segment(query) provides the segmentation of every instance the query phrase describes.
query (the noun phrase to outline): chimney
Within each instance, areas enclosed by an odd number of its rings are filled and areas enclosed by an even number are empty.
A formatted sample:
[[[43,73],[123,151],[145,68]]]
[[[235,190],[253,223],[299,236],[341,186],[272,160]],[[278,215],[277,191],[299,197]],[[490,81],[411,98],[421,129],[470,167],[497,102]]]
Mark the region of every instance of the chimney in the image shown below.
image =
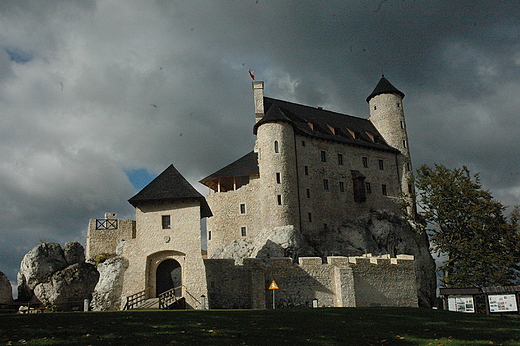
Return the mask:
[[[263,101],[264,95],[264,82],[262,81],[253,81],[252,83],[252,87],[254,91],[254,95],[255,113],[256,122],[263,118],[264,114],[264,105]]]

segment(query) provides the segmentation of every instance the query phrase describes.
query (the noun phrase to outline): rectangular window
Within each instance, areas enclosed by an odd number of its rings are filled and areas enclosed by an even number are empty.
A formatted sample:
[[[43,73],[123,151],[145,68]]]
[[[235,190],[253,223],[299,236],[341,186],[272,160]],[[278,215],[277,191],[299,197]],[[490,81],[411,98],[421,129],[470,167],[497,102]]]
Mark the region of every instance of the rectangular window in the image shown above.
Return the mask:
[[[281,175],[278,171],[276,174],[276,180],[277,184],[280,184],[281,182]]]
[[[365,182],[365,189],[366,193],[371,193],[371,186],[370,182]]]
[[[326,162],[326,153],[325,151],[321,151],[321,162]]]
[[[245,214],[246,212],[246,205],[244,204],[240,204],[240,214]]]
[[[339,165],[343,165],[343,158],[342,154],[338,154],[338,163]]]
[[[208,240],[211,240],[212,235],[212,231],[208,231]]]
[[[403,147],[406,148],[407,148],[407,145],[406,140],[403,139],[402,143],[403,141]]]
[[[381,158],[380,160],[378,160],[379,165],[379,169],[382,170],[384,170],[384,162]]]
[[[241,236],[244,237],[247,235],[247,229],[244,225],[242,228],[241,226]]]
[[[405,122],[401,121],[400,122],[401,129],[404,129],[405,128],[404,123]]]
[[[410,183],[408,186],[408,193],[411,194],[413,193],[413,187]]]
[[[170,229],[171,227],[171,222],[170,215],[162,215],[162,229]]]
[[[382,185],[382,193],[383,195],[387,195],[387,185],[383,184]]]
[[[368,168],[368,157],[362,157],[362,163],[364,168]]]
[[[304,141],[302,141],[302,146],[305,147],[306,146],[306,142]]]
[[[277,201],[278,205],[282,205],[282,197],[281,195],[277,195]]]
[[[410,163],[406,163],[406,170],[408,171],[412,170],[411,169]]]
[[[312,222],[312,214],[310,211],[308,214],[308,222]]]
[[[310,189],[306,189],[306,194],[307,198],[310,198]]]
[[[309,168],[308,170],[309,167],[308,166],[304,166],[304,173],[305,175],[309,175]]]
[[[329,183],[328,179],[323,179],[323,186],[324,190],[329,190]]]
[[[339,188],[340,192],[344,192],[344,182],[340,181],[339,184]]]
[[[275,141],[274,144],[274,151],[275,153],[279,153],[279,145],[278,141]]]

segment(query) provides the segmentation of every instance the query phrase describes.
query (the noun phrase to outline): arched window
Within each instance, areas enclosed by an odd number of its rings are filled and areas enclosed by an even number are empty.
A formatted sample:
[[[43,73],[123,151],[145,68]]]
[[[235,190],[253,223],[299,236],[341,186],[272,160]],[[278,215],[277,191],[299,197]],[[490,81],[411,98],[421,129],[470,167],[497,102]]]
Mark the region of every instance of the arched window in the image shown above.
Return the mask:
[[[279,145],[278,141],[275,141],[274,144],[274,151],[275,153],[279,153]]]

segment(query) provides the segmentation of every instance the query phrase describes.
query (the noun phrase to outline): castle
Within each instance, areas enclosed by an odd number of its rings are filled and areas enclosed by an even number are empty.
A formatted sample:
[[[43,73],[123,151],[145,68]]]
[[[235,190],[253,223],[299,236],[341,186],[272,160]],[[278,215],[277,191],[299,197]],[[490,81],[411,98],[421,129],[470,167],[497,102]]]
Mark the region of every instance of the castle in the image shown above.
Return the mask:
[[[396,253],[374,257],[367,254],[328,253],[313,245],[320,236],[341,232],[346,221],[379,210],[400,214],[414,214],[413,202],[405,212],[399,206],[399,200],[407,199],[413,188],[409,148],[402,101],[405,96],[383,76],[368,98],[370,118],[364,119],[275,99],[264,96],[263,81],[252,81],[256,122],[253,128],[256,139],[254,150],[232,163],[199,181],[209,188],[210,193],[204,198],[172,165],[128,201],[136,208],[136,220],[118,220],[115,214],[107,213],[104,220],[90,219],[87,241],[87,259],[103,253],[120,255],[129,262],[123,276],[121,298],[129,297],[139,292],[145,298],[155,297],[170,290],[193,308],[267,308],[272,302],[268,288],[273,279],[278,285],[276,304],[282,306],[308,306],[316,298],[320,306],[417,306],[416,270],[413,255]],[[207,254],[201,250],[200,221],[207,217]]]

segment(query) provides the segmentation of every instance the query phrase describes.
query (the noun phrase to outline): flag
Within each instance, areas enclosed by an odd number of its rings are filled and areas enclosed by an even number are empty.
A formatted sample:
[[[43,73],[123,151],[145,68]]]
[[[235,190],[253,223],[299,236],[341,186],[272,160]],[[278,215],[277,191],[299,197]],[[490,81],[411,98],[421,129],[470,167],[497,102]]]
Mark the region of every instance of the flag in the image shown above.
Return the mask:
[[[255,81],[254,72],[252,69],[249,69],[249,74],[253,81],[254,79]]]

